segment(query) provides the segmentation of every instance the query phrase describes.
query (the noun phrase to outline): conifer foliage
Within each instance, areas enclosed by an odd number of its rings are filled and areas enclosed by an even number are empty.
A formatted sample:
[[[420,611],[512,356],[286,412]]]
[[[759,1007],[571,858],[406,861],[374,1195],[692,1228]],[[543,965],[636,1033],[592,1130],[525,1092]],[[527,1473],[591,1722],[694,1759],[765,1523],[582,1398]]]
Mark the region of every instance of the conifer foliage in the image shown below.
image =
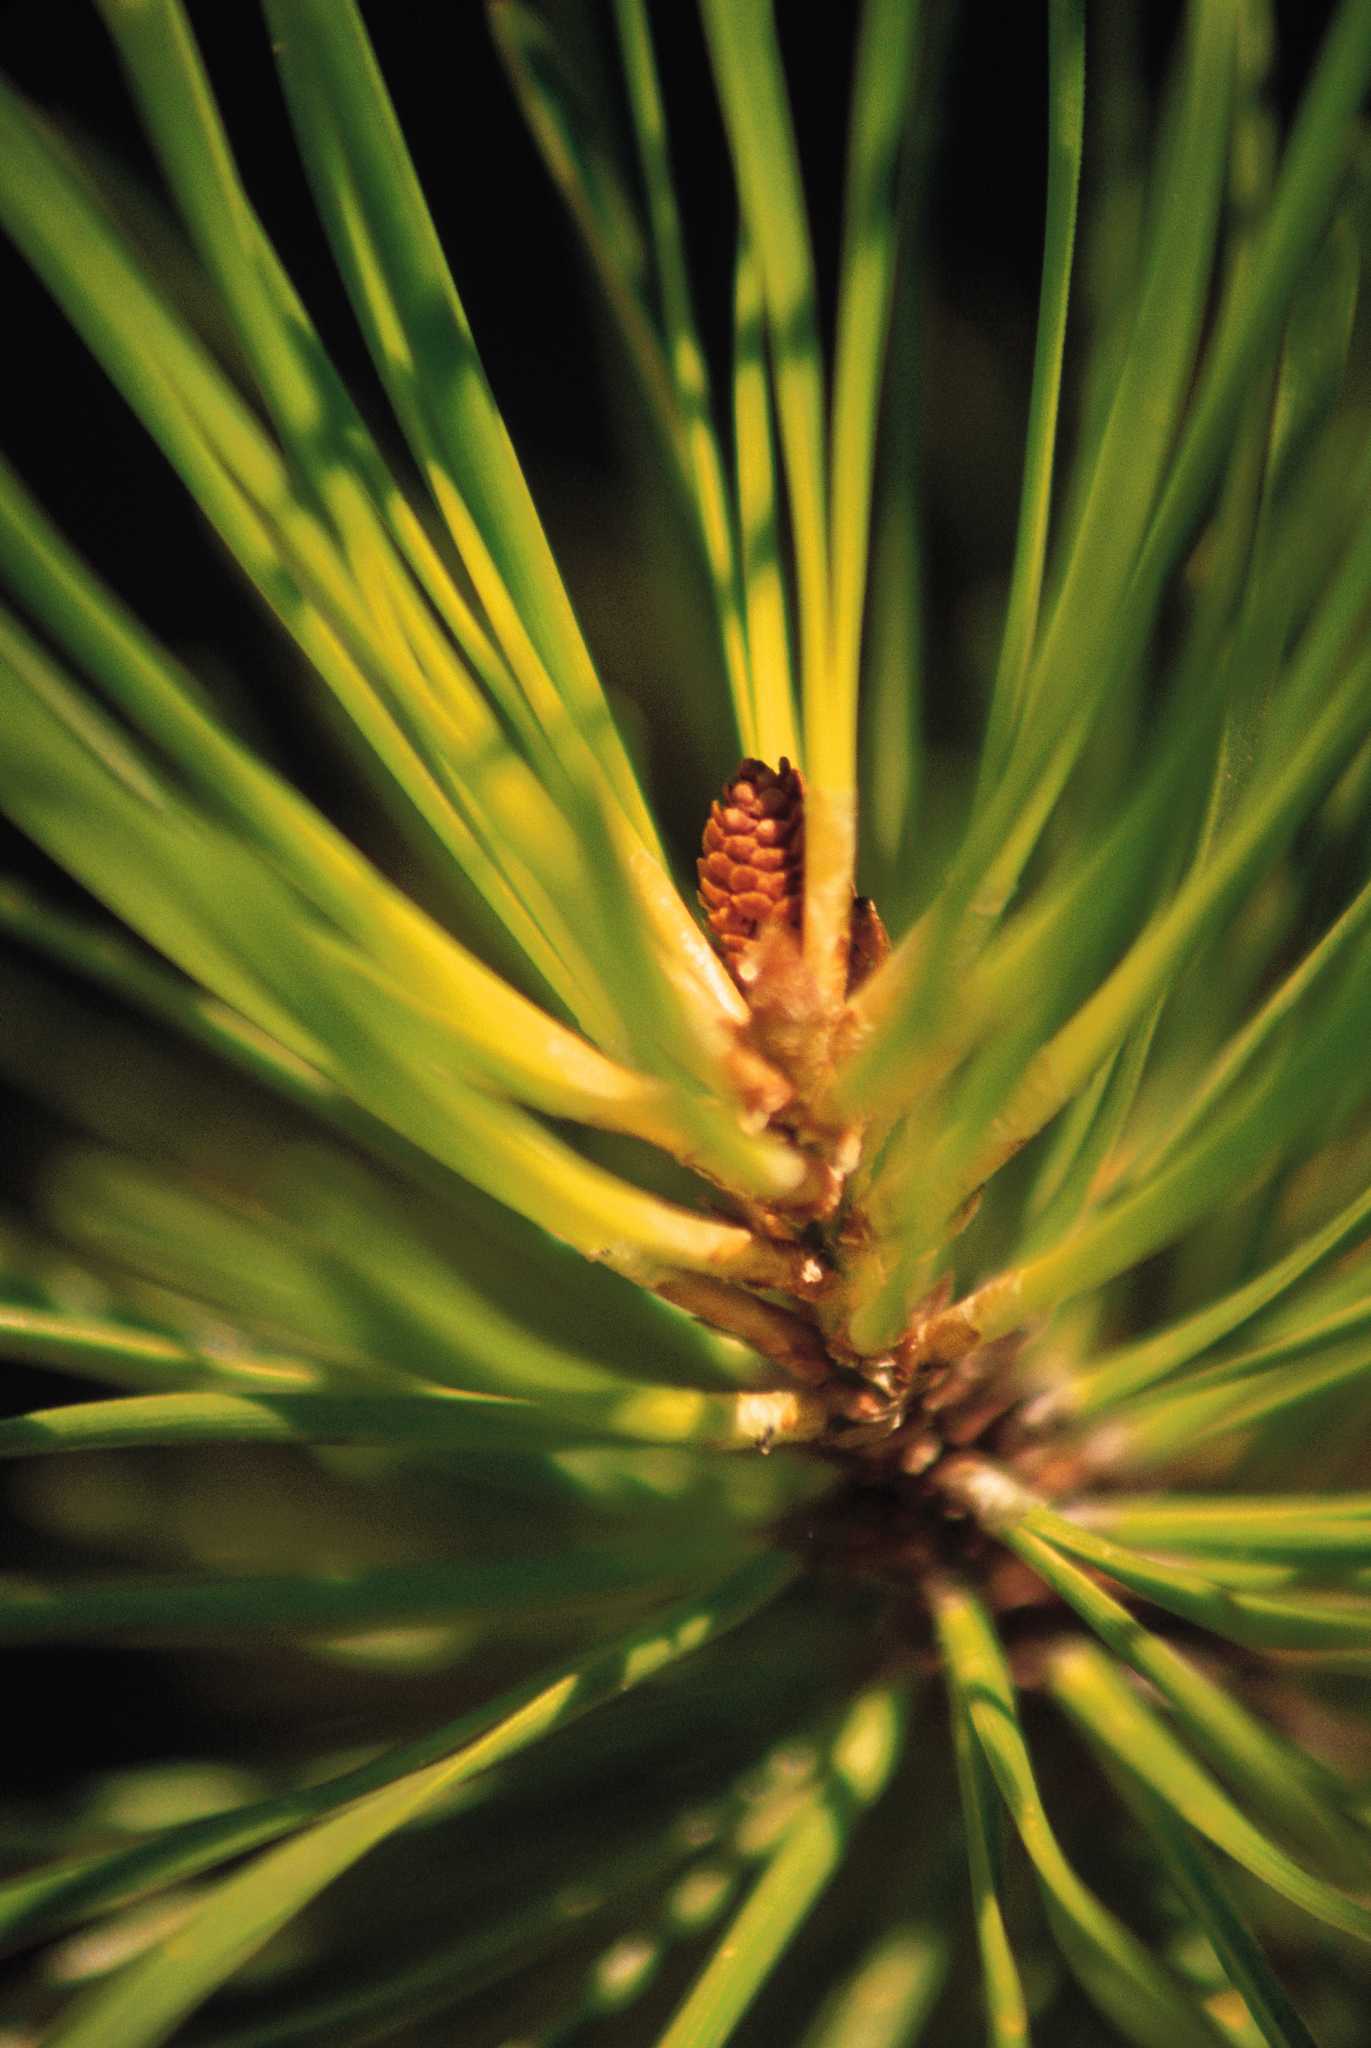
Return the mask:
[[[1129,44],[1145,10],[1043,0],[1046,161],[1037,328],[1018,437],[994,450],[1013,531],[993,615],[953,650],[930,602],[927,190],[946,69],[994,19],[926,0],[860,0],[834,80],[834,149],[810,161],[786,73],[807,8],[773,0],[696,0],[700,106],[661,56],[681,22],[643,0],[489,0],[487,29],[587,264],[646,519],[615,584],[704,656],[690,702],[618,705],[543,522],[373,45],[381,9],[351,0],[263,0],[264,24],[303,175],[370,371],[350,390],[234,149],[252,110],[221,101],[184,0],[96,0],[144,130],[154,191],[0,85],[0,223],[143,429],[274,639],[348,795],[335,806],[63,538],[37,475],[0,465],[0,805],[29,849],[1,886],[0,1064],[52,1142],[0,1241],[0,1342],[16,1390],[0,1428],[19,1563],[0,1580],[0,1636],[26,1646],[117,1646],[186,1737],[120,1769],[74,1759],[61,1796],[39,1797],[14,1758],[0,1886],[0,2039],[69,2048],[330,2043],[995,2048],[1360,2048],[1371,1998],[1371,1116],[1371,351],[1358,288],[1367,247],[1371,0],[1339,0],[1292,102],[1272,0],[1188,0],[1154,86]],[[673,140],[708,114],[737,199],[722,322],[710,313]],[[947,665],[964,683],[954,746],[936,709]],[[827,256],[810,229],[820,197],[841,225]]]

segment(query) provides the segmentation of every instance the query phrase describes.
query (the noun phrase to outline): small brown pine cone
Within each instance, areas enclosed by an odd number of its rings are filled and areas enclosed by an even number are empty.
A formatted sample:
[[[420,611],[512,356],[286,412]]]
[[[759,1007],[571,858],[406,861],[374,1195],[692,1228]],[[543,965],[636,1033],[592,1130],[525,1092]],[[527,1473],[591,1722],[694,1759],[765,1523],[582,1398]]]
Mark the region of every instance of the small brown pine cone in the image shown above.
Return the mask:
[[[801,919],[804,881],[803,784],[799,771],[783,756],[776,771],[757,760],[745,759],[711,808],[698,867],[700,897],[714,941],[735,976],[739,959],[767,922],[777,917],[797,929]]]

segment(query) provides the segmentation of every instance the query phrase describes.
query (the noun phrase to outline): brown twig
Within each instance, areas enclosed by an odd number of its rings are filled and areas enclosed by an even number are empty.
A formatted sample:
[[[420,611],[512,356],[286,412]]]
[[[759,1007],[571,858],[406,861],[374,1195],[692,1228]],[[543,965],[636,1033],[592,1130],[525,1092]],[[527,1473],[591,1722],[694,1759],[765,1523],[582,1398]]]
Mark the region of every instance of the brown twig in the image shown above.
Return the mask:
[[[738,1338],[806,1385],[817,1386],[828,1379],[832,1370],[819,1331],[803,1317],[763,1301],[743,1289],[698,1274],[678,1272],[657,1281],[654,1289],[660,1296],[718,1330]]]

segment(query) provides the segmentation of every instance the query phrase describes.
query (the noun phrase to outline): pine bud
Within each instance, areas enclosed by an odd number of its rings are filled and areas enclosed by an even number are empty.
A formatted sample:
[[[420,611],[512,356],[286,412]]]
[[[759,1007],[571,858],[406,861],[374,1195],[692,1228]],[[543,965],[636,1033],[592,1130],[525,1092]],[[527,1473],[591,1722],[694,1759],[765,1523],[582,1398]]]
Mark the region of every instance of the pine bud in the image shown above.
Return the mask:
[[[698,864],[699,894],[714,940],[736,978],[739,960],[767,922],[779,918],[797,929],[801,918],[804,876],[803,785],[799,771],[783,756],[777,771],[754,759],[745,759],[712,807]]]

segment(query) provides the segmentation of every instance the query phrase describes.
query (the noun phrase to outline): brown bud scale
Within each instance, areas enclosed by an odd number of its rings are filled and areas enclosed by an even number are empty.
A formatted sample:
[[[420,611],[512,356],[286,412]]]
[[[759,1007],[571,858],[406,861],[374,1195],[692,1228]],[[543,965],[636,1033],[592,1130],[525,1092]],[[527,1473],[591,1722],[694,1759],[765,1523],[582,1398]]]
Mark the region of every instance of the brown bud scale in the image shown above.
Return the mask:
[[[716,944],[735,975],[739,960],[767,922],[777,918],[798,929],[801,919],[804,881],[803,784],[799,771],[783,756],[777,770],[751,758],[744,760],[711,808],[698,867],[700,901]]]

